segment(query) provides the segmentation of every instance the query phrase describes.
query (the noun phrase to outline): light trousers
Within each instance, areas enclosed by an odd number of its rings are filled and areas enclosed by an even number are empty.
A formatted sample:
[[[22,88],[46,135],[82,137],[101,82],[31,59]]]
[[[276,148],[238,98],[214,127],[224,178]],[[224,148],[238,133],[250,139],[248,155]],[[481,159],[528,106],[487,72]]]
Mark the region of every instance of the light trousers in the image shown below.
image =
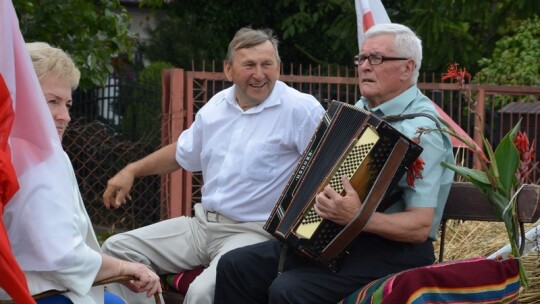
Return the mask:
[[[201,204],[195,204],[195,217],[180,217],[171,219],[113,236],[106,240],[102,247],[103,253],[125,260],[142,263],[146,265],[160,275],[163,274],[176,273],[200,267],[207,267],[192,283],[184,299],[184,303],[197,304],[213,303],[216,274],[216,268],[219,258],[225,253],[233,249],[268,240],[274,238],[263,229],[264,222],[235,222],[222,216],[208,216]],[[137,294],[132,292],[120,284],[112,284],[108,286],[108,290],[123,297],[129,304],[146,303],[154,303],[153,297],[148,299],[144,293]]]

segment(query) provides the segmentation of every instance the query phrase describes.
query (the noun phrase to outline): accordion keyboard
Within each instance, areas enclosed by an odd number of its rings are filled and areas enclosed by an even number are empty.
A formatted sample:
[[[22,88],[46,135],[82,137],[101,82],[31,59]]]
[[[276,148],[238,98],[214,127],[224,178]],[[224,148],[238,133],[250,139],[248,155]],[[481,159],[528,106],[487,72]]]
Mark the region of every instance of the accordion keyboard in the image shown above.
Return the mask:
[[[369,164],[369,155],[375,145],[379,139],[379,136],[373,128],[369,127],[362,133],[359,139],[353,142],[352,149],[346,155],[338,167],[331,176],[330,180],[323,185],[330,185],[336,192],[340,193],[344,190],[342,184],[341,177],[345,175],[350,179],[354,176],[364,176],[359,181],[359,185],[353,185],[362,200],[368,192],[369,178],[368,170]],[[317,214],[312,204],[306,213],[295,231],[298,236],[309,239],[313,236],[323,219]]]

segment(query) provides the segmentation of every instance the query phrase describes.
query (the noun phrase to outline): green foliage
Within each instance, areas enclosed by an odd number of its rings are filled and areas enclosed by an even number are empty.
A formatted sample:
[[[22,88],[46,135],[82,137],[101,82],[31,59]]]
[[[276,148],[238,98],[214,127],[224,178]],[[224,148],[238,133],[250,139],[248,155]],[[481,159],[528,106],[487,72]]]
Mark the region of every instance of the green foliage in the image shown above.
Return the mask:
[[[490,143],[483,136],[483,140],[489,159],[485,159],[483,154],[478,150],[473,151],[481,162],[481,169],[474,169],[458,165],[442,162],[441,165],[454,171],[473,184],[486,196],[492,205],[494,211],[500,220],[504,222],[509,242],[511,246],[511,252],[514,257],[518,258],[521,256],[517,242],[518,238],[518,226],[517,195],[521,188],[516,175],[520,162],[520,154],[515,143],[515,139],[520,127],[520,120],[504,137],[494,151]],[[528,278],[523,264],[520,262],[519,266],[521,283],[524,287],[528,287]],[[467,144],[465,140],[451,129],[446,122],[441,120],[441,121],[447,128],[446,130],[453,136]]]
[[[160,0],[142,0],[141,6],[160,10],[165,15],[158,18],[158,26],[153,30],[148,29],[151,39],[141,48],[150,61],[165,61],[186,69],[197,68],[211,69],[210,62],[215,59],[220,65],[232,36],[241,26],[268,27],[274,29],[281,41],[280,54],[284,62],[303,64],[323,64],[352,66],[351,59],[358,51],[354,0],[279,0],[275,1],[253,0],[187,0],[167,2]],[[501,42],[500,51],[494,51],[496,41],[509,34],[513,34],[519,21],[531,17],[540,10],[540,0],[500,0],[478,1],[454,0],[382,0],[392,21],[408,25],[418,33],[424,42],[424,59],[422,71],[442,72],[449,62],[459,62],[476,74],[480,66],[485,69],[489,64],[494,71],[484,73],[491,79],[495,79],[490,74],[508,75],[502,83],[511,84],[526,83],[527,78],[533,80],[529,84],[538,84],[538,64],[529,62],[538,58],[538,39],[529,41],[529,47],[521,51],[502,51],[506,47],[513,47],[516,41]],[[45,41],[68,51],[74,58],[82,73],[81,89],[85,89],[97,85],[104,85],[107,77],[114,70],[109,58],[117,55],[130,54],[135,42],[128,32],[129,18],[126,9],[119,4],[119,0],[13,0],[20,19],[21,28],[27,41]],[[515,58],[523,59],[518,64],[506,63]],[[529,26],[531,32],[537,31],[538,24]],[[525,34],[521,34],[519,39],[525,40]],[[512,71],[522,71],[520,76]],[[204,60],[206,66],[199,66]],[[493,67],[497,62],[501,67]]]
[[[478,1],[454,0],[405,0],[401,1],[383,1],[387,7],[392,7],[397,12],[391,21],[402,23],[412,27],[417,32],[424,42],[424,70],[431,71],[442,71],[448,62],[459,62],[475,73],[478,69],[478,61],[483,57],[489,56],[493,50],[495,42],[512,32],[518,21],[530,17],[536,12],[540,11],[540,1],[534,0],[500,0]]]
[[[479,63],[482,68],[475,76],[475,82],[485,84],[512,85],[527,85],[540,86],[540,20],[537,15],[520,23],[512,34],[503,38],[497,42],[491,58],[482,58]]]
[[[442,1],[429,0],[420,2],[414,1],[406,1],[401,6],[400,13],[392,20],[395,22],[403,23],[414,29],[417,34],[421,37],[423,43],[424,57],[422,65],[423,70],[434,71],[442,71],[448,62],[461,62],[470,67],[472,62],[476,61],[475,56],[481,56],[475,51],[479,51],[479,46],[475,41],[474,33],[470,32],[471,28],[470,19],[464,19],[462,10],[464,6],[453,1]],[[481,47],[487,44],[480,44]]]
[[[229,41],[239,28],[245,26],[251,26],[255,28],[264,27],[274,27],[275,19],[286,13],[277,11],[276,6],[272,1],[255,0],[251,1],[237,1],[233,0],[211,1],[185,0],[183,1],[174,1],[166,5],[165,16],[161,16],[155,30],[148,29],[150,40],[143,47],[144,52],[148,59],[154,61],[159,60],[169,62],[180,68],[192,69],[193,61],[196,68],[210,68],[210,66],[200,67],[199,65],[203,60],[208,64],[214,59],[220,64],[225,57]]]
[[[188,69],[192,68],[192,61],[198,64],[204,60],[222,60],[228,43],[232,36],[241,26],[272,27],[281,39],[280,54],[284,62],[307,65],[312,64],[344,65],[352,67],[351,58],[358,52],[356,16],[354,1],[346,0],[279,0],[275,1],[253,0],[208,0],[204,1],[185,0],[168,3],[162,6],[166,11],[167,17],[160,20],[145,51],[150,60],[164,60]],[[382,0],[392,21],[410,26],[417,32],[424,42],[424,58],[422,70],[428,72],[442,72],[449,62],[459,62],[475,73],[479,68],[478,62],[481,58],[490,57],[496,42],[513,31],[519,21],[530,17],[540,10],[540,0],[500,0],[478,1],[454,0]],[[157,6],[161,5],[159,0],[145,0]]]
[[[354,1],[346,0],[335,0],[321,1],[299,0],[295,1],[283,0],[276,4],[279,9],[284,9],[294,13],[284,16],[278,28],[282,33],[283,38],[286,43],[290,43],[293,48],[286,55],[287,60],[294,58],[294,62],[324,64],[335,64],[352,66],[352,58],[358,51],[356,20]]]
[[[104,86],[108,77],[113,71],[113,66],[110,58],[120,54],[131,54],[135,43],[134,37],[130,37],[128,29],[130,19],[125,8],[121,6],[118,0],[50,0],[46,1],[32,0],[12,0],[19,18],[20,27],[26,42],[42,41],[61,48],[70,54],[81,71],[81,79],[80,88],[84,90],[97,85]]]
[[[161,131],[161,82],[162,72],[164,69],[173,68],[174,66],[168,63],[162,62],[154,62],[139,73],[138,79],[134,79],[132,83],[128,83],[122,86],[119,98],[122,109],[123,117],[121,123],[121,131],[124,138],[136,141],[147,136],[150,140],[146,143],[153,147],[159,146],[160,140],[160,136],[155,135]]]

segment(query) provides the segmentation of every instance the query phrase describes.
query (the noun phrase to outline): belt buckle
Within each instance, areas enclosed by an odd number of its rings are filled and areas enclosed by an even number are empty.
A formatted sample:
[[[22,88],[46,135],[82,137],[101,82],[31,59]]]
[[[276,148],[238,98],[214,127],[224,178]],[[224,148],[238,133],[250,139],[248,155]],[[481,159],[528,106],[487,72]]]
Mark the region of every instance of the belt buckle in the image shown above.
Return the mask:
[[[219,222],[218,218],[218,214],[216,212],[208,211],[206,213],[206,217],[208,222],[217,222],[215,223]]]

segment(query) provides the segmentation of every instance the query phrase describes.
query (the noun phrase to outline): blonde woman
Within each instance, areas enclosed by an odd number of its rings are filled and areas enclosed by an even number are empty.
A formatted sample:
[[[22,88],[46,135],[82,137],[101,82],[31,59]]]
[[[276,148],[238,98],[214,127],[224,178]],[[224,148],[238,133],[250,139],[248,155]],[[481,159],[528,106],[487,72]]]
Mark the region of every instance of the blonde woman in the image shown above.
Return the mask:
[[[125,303],[121,298],[105,291],[103,286],[92,287],[93,282],[119,275],[132,275],[137,279],[124,284],[134,292],[145,292],[148,298],[161,290],[159,277],[143,264],[121,260],[102,253],[80,194],[73,168],[67,154],[63,154],[66,165],[57,170],[66,170],[71,179],[65,186],[70,188],[71,197],[63,200],[52,197],[43,197],[25,189],[24,179],[20,181],[21,190],[8,205],[4,216],[13,251],[25,274],[31,294],[36,294],[51,289],[68,291],[60,296],[50,297],[37,302],[42,303]],[[27,43],[27,47],[60,140],[61,140],[68,124],[71,119],[69,111],[73,104],[72,93],[78,86],[80,73],[70,56],[62,50],[41,42]],[[44,171],[43,180],[40,187],[48,187],[47,175]]]

